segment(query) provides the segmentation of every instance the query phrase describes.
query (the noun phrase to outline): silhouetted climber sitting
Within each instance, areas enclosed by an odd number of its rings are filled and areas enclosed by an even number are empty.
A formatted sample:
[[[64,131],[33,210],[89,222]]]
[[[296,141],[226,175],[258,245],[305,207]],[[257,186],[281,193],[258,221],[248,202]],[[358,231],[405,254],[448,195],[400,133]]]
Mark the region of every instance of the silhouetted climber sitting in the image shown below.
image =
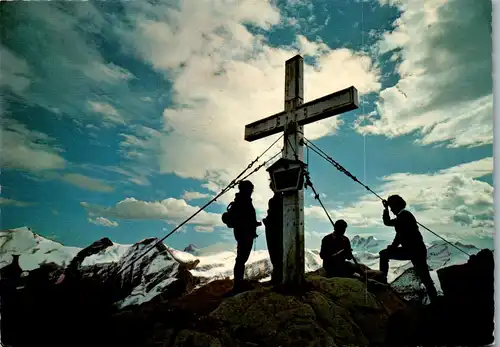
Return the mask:
[[[273,197],[269,200],[268,205],[267,216],[263,220],[265,227],[266,240],[270,258],[273,268],[271,281],[273,284],[277,284],[281,283],[282,275],[283,245],[282,241],[283,229],[283,198],[282,193],[275,192],[273,183],[271,182],[270,187],[274,192]]]
[[[386,226],[394,226],[396,233],[394,240],[386,249],[379,252],[380,258],[380,269],[383,273],[386,281],[389,268],[389,259],[400,260],[411,260],[415,270],[426,289],[431,301],[437,297],[437,293],[430,275],[427,263],[427,250],[420,232],[415,218],[412,213],[405,209],[407,203],[398,195],[393,195],[388,197],[387,201],[383,200],[384,211],[383,214],[383,221]],[[391,212],[397,217],[394,219],[390,219],[388,208],[390,206]]]
[[[233,293],[241,291],[244,278],[245,269],[245,265],[250,255],[254,239],[257,237],[256,228],[262,224],[256,220],[256,213],[253,205],[251,196],[254,189],[252,182],[245,180],[240,182],[238,186],[239,192],[236,193],[234,201],[232,202],[228,211],[231,220],[230,224],[233,228],[235,240],[237,241],[237,255],[234,268],[234,280]]]
[[[323,260],[323,265],[328,277],[349,277],[359,270],[357,266],[347,261],[354,259],[350,242],[348,238],[344,235],[347,228],[347,223],[341,219],[335,222],[334,227],[334,232],[324,237],[321,245],[320,256]]]

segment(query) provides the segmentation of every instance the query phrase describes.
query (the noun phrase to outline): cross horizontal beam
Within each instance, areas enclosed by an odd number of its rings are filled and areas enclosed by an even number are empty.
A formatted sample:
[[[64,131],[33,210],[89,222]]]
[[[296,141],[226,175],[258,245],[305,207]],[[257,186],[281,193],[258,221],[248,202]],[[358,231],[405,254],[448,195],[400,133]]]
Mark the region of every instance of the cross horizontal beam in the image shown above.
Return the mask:
[[[333,93],[298,106],[293,112],[297,112],[297,121],[299,125],[304,125],[336,115],[359,108],[358,94],[357,89],[352,86],[343,90]],[[284,111],[249,124],[245,126],[245,140],[250,142],[284,131],[284,127],[286,123],[287,112]]]

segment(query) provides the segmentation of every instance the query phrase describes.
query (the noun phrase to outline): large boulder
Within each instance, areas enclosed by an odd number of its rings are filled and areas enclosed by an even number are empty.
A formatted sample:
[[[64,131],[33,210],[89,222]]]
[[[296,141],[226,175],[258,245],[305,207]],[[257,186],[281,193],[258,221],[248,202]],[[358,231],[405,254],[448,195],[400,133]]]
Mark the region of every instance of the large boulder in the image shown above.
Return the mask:
[[[488,249],[484,249],[475,255],[471,256],[466,264],[450,266],[437,271],[444,297],[439,307],[429,308],[433,311],[428,314],[435,320],[447,321],[448,326],[453,328],[441,333],[445,335],[442,339],[454,344],[467,345],[484,345],[492,343],[494,339],[493,333],[494,329],[494,252]]]
[[[448,299],[458,300],[470,297],[471,294],[482,293],[481,297],[476,298],[479,300],[484,300],[488,301],[493,300],[493,295],[488,295],[494,293],[494,252],[488,249],[483,249],[478,253],[471,256],[466,264],[455,265],[440,269],[437,272],[441,283],[441,287],[444,294]]]

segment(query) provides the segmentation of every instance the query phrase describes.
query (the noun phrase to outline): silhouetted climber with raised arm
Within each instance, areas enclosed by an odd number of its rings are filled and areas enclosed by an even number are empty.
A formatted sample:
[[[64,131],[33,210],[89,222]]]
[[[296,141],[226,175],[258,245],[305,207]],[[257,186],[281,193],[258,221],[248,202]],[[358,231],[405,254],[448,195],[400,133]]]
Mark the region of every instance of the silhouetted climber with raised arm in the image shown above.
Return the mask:
[[[269,200],[268,205],[267,215],[263,222],[265,226],[266,241],[267,243],[269,254],[273,269],[271,280],[272,284],[277,284],[281,283],[282,276],[283,246],[282,240],[283,230],[283,198],[282,193],[275,191],[272,180],[270,186],[274,193],[273,197]]]
[[[425,286],[431,301],[437,297],[437,293],[430,275],[427,263],[427,250],[420,232],[415,218],[412,213],[405,209],[407,204],[404,199],[398,195],[393,195],[382,201],[384,208],[383,217],[383,221],[386,226],[391,226],[395,227],[396,235],[392,243],[386,249],[379,252],[380,258],[380,271],[382,271],[386,281],[389,267],[389,259],[400,260],[411,260],[415,270],[420,279]],[[391,219],[389,214],[388,207],[390,207],[391,211],[397,218]]]
[[[256,220],[256,213],[253,205],[251,196],[254,189],[252,182],[245,180],[240,182],[238,186],[239,192],[235,194],[235,198],[230,207],[229,212],[235,238],[237,242],[237,255],[234,268],[234,280],[233,293],[241,291],[244,278],[245,269],[245,265],[250,255],[252,249],[254,238],[257,238],[256,228],[262,224]]]
[[[348,238],[344,235],[347,228],[347,223],[341,219],[335,222],[334,227],[334,232],[324,237],[321,245],[320,256],[323,260],[323,265],[328,277],[348,277],[357,272],[358,268],[348,261],[354,259],[350,242]]]

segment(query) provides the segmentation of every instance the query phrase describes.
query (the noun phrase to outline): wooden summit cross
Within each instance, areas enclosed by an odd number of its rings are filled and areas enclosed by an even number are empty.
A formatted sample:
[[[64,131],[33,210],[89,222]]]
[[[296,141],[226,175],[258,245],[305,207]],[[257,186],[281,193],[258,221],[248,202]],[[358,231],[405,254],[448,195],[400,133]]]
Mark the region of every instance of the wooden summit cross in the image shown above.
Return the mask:
[[[299,54],[285,62],[285,111],[246,125],[245,130],[245,140],[250,142],[281,132],[285,131],[283,158],[304,161],[304,155],[302,142],[304,125],[359,108],[357,88],[352,87],[330,94],[307,103],[303,104],[303,59]],[[302,282],[304,271],[304,196],[302,188],[297,191],[283,193],[283,260],[282,267],[283,271],[282,284],[288,286],[299,286]]]

